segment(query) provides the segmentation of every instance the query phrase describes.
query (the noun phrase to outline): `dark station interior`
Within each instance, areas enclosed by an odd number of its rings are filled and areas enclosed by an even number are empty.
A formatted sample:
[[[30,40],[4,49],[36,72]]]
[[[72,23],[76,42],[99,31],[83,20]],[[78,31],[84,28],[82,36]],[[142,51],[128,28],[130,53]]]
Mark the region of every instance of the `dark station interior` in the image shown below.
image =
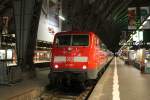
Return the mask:
[[[0,0],[0,100],[150,100],[150,32],[150,0]]]

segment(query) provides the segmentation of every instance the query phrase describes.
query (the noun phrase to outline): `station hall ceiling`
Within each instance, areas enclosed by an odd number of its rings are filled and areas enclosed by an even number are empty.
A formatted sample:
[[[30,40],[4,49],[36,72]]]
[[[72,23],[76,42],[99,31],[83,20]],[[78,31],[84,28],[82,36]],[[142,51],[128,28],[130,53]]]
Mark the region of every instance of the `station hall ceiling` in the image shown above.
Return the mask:
[[[150,6],[150,0],[60,0],[58,1],[62,1],[62,12],[63,14],[66,19],[67,20],[63,22],[63,30],[67,29],[69,25],[73,29],[87,31],[93,31],[97,33],[97,34],[101,39],[107,46],[110,50],[114,51],[114,52],[118,50],[120,47],[118,44],[120,40],[120,36],[122,31],[125,30],[127,30],[128,18],[127,13],[128,7],[133,7]],[[12,16],[13,14],[13,5],[12,1],[15,1],[13,0],[0,0],[0,19],[2,15],[3,16]],[[10,30],[14,31],[13,28],[14,28],[13,23],[12,26],[11,25]],[[0,25],[0,29],[2,27],[1,23]]]
[[[73,30],[76,29],[88,31],[93,31],[97,33],[97,34],[101,39],[107,46],[109,49],[115,52],[120,48],[119,43],[122,31],[128,31],[127,26],[128,28],[128,17],[127,13],[128,11],[128,7],[135,7],[150,6],[150,0],[63,0],[62,7],[63,7],[63,11],[62,11],[64,15],[68,21],[64,22],[64,30],[67,25],[71,26]]]
[[[8,12],[6,11],[10,8],[12,8],[12,1],[14,0],[0,0],[0,15],[1,17],[3,13]]]

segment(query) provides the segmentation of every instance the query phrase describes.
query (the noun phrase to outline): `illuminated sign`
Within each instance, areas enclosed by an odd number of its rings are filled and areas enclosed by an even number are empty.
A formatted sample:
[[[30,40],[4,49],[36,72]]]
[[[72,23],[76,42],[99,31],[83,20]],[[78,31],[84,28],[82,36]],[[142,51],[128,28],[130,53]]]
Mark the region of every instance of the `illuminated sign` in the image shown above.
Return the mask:
[[[142,41],[143,41],[143,31],[136,31],[136,32],[133,36],[133,41],[137,42]]]
[[[136,29],[136,8],[134,7],[132,8],[128,8],[128,29]]]

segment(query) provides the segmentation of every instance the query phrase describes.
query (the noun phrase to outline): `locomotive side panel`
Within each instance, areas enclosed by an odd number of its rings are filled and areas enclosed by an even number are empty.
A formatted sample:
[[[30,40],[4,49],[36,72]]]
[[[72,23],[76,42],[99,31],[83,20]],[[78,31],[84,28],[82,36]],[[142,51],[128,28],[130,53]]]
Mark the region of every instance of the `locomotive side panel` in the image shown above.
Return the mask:
[[[88,75],[88,79],[96,79],[98,74],[98,73],[102,67],[101,63],[102,65],[101,61],[100,52],[101,51],[100,46],[99,38],[94,34],[92,38],[93,42],[92,46],[90,47],[92,47],[91,50],[90,56],[91,60],[90,58],[89,63],[91,63],[90,66],[90,68],[87,73]]]

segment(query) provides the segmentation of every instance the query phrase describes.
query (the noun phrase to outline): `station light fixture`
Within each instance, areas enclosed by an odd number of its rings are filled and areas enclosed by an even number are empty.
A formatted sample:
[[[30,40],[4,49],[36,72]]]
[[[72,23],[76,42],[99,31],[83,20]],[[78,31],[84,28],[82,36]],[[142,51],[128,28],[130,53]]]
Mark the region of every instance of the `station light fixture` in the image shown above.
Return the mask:
[[[133,31],[133,34],[135,34],[135,31]]]
[[[141,24],[144,26],[146,24],[147,24],[147,20],[143,22],[145,23]]]
[[[143,27],[144,26],[140,26],[139,29],[142,29]]]
[[[146,19],[149,20],[150,20],[150,16]]]
[[[139,28],[140,29],[142,29],[145,24],[148,24],[146,23],[150,20],[150,16],[148,17],[147,18]]]
[[[66,20],[63,16],[59,15],[59,18],[64,21]]]

